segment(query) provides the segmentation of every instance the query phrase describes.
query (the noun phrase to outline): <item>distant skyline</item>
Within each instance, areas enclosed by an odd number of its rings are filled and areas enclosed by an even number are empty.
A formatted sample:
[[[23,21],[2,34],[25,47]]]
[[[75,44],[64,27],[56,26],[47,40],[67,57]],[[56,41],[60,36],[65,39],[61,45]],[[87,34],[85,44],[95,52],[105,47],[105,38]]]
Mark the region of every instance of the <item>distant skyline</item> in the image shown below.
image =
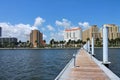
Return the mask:
[[[48,42],[53,38],[56,40],[63,40],[63,30],[68,27],[76,27],[80,26],[82,29],[86,29],[87,28],[91,25],[98,25],[98,27],[100,27],[104,24],[113,24],[120,25],[120,4],[119,6],[120,0],[33,0],[35,1],[29,0],[0,0],[0,25],[3,29],[2,36],[6,36],[17,37],[19,40],[26,41],[29,39],[29,34],[32,29],[37,29],[44,34],[44,39]]]

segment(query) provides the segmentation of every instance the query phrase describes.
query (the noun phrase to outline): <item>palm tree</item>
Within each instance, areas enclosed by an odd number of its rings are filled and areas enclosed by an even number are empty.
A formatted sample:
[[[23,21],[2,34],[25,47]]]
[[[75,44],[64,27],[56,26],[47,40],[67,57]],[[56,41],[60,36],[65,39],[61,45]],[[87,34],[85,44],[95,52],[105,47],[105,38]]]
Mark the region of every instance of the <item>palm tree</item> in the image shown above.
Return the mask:
[[[91,39],[89,38],[87,38],[87,41]]]
[[[120,46],[120,38],[118,38],[118,46]]]
[[[99,38],[96,38],[95,43],[96,41],[96,46],[100,46],[100,42],[99,44],[100,40]]]
[[[84,40],[82,43],[83,45],[87,43],[85,42]]]
[[[51,39],[50,41],[50,45],[53,47],[55,43],[54,39]]]
[[[26,45],[26,47],[30,47],[30,42],[31,41],[27,40]]]
[[[69,45],[70,46],[72,41],[71,40],[70,38],[69,41],[68,40],[67,45]]]
[[[83,41],[81,39],[80,41],[80,45],[82,48],[83,43],[82,45]]]
[[[59,42],[61,46],[62,47],[64,46],[62,45],[66,42],[65,41],[61,41]]]
[[[119,46],[120,40],[120,38],[116,38],[115,41],[116,39],[116,46]]]
[[[35,39],[36,47],[38,47],[38,43],[39,44],[37,39],[36,41]]]

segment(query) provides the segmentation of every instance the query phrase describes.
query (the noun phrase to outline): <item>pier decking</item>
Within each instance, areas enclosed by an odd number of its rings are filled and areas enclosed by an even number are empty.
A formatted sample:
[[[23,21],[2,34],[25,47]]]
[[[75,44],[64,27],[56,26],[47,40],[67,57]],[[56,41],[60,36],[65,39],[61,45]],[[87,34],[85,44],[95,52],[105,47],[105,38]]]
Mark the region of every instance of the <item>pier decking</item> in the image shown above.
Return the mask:
[[[65,80],[110,80],[108,77],[100,68],[92,59],[92,57],[91,57],[86,53],[87,52],[82,49],[80,52],[80,53],[77,54],[76,59],[76,67],[72,68],[71,69],[71,70],[68,76],[69,76],[69,78]]]
[[[74,60],[71,60],[70,63],[67,64],[67,65],[57,77],[55,80],[119,80],[119,78],[114,77],[114,75],[117,76],[110,71],[108,70],[110,69],[107,70],[106,68],[104,65],[101,64],[103,63],[97,64],[91,55],[87,53],[84,49],[81,49],[77,55],[76,54],[75,65],[74,67]],[[107,72],[104,71],[103,70],[102,67],[99,66],[100,65],[104,66],[103,69],[104,67]],[[110,76],[107,75],[109,74],[110,72]],[[108,74],[106,73],[109,72],[109,73]],[[112,74],[111,76],[111,72]]]

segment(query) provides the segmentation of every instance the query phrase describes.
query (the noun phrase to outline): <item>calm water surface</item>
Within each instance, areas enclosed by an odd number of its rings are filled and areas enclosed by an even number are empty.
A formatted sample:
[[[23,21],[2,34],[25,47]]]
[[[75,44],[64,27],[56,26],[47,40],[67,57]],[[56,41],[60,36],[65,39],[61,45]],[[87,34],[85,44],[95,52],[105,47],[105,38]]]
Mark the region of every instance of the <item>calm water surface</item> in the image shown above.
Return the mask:
[[[54,79],[60,72],[62,70],[72,57],[73,53],[76,53],[78,49],[64,49],[56,50],[50,49],[46,50],[42,49],[44,50],[0,50],[0,80],[54,80]],[[120,49],[109,49],[109,61],[111,62],[110,67],[110,69],[120,77]],[[96,48],[95,50],[96,58],[100,60],[102,60],[102,48]]]
[[[49,50],[0,50],[0,80],[54,80],[54,79],[65,66],[69,61],[72,57],[73,53],[76,53],[78,49],[67,49],[53,50],[47,49]]]
[[[114,73],[120,77],[120,48],[109,48],[109,55],[108,53],[109,57],[109,61],[112,63],[109,65],[109,69],[113,71]],[[103,60],[103,56],[102,58],[103,55],[102,52],[103,54],[103,49],[101,48],[96,48],[95,51],[95,55],[96,53],[95,57],[101,61]]]

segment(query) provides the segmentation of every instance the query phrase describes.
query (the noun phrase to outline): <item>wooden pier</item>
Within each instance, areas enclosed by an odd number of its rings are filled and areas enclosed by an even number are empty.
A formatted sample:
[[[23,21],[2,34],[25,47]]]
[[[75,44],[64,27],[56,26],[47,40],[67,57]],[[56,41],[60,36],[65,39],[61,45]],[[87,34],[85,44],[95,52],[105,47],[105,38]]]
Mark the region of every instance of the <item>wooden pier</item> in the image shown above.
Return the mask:
[[[106,72],[104,72],[101,68],[94,60],[93,58],[92,60],[93,57],[83,49],[82,49],[78,52],[80,53],[77,53],[75,60],[75,67],[74,64],[74,60],[72,61],[68,64],[67,65],[61,72],[57,77],[55,80],[115,80],[119,80],[119,77],[118,79],[114,79],[114,75],[112,78],[113,79],[109,79],[111,78],[107,76]],[[100,65],[101,65],[105,66],[101,63]],[[109,70],[108,71],[109,73]]]
[[[71,70],[68,76],[69,76],[68,79],[64,79],[67,80],[110,80],[108,76],[103,72],[105,71],[102,71],[100,67],[93,61],[92,57],[90,57],[86,51],[82,49],[80,52],[80,53],[77,54],[76,59],[75,67],[71,68]]]

